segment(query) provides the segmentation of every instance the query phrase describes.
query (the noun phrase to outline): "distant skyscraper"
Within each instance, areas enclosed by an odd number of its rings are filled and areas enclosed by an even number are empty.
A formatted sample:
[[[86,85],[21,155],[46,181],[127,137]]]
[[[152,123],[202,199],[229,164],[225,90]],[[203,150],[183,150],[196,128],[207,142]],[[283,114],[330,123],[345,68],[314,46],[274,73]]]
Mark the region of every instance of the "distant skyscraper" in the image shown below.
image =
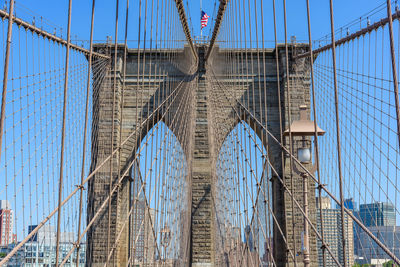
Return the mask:
[[[154,264],[156,257],[155,251],[156,243],[155,235],[158,233],[154,232],[155,216],[155,210],[151,208],[147,209],[146,207],[145,214],[145,232],[146,236],[145,241],[144,247],[145,245],[145,254],[146,262],[149,264]]]
[[[146,215],[145,208],[145,202],[141,200],[136,202],[135,207],[133,219],[133,227],[134,235],[136,242],[135,246],[134,255],[135,259],[140,262],[144,261],[145,253],[145,236],[146,238],[145,231],[145,213]]]
[[[362,204],[360,206],[360,211],[354,211],[354,215],[367,227],[378,227],[377,230],[381,226],[396,226],[396,218],[394,205],[390,203],[384,202],[374,202],[376,203]],[[355,223],[354,230],[355,241],[354,244],[355,254],[360,257],[366,257],[361,254],[365,254],[365,250],[364,248],[369,246],[369,244],[363,244],[367,240],[364,236],[364,231]]]
[[[344,207],[354,212],[356,209],[357,211],[357,202],[354,201],[353,198],[348,198],[350,199],[345,199],[344,202]],[[340,205],[338,203],[336,206],[337,209],[340,209]]]
[[[136,201],[135,214],[133,221],[134,227],[134,236],[136,240],[135,251],[134,253],[136,261],[141,262],[148,264],[153,264],[156,257],[155,250],[156,245],[155,234],[153,230],[155,215],[155,210],[150,208],[148,210],[145,201]]]
[[[10,204],[7,200],[0,200],[0,246],[6,246],[12,243],[14,238],[13,237],[13,211]]]
[[[136,262],[144,262],[145,256],[145,240],[146,242],[145,227],[147,226],[145,223],[146,209],[146,205],[143,193],[140,193],[142,185],[140,177],[140,172],[138,166],[134,166],[132,173],[135,182],[132,185],[131,192],[132,190],[132,202],[135,203],[133,213],[133,239],[136,243],[135,244],[135,248],[132,252]]]
[[[248,225],[245,227],[245,231],[244,235],[245,233],[244,239],[245,237],[245,242],[247,245],[247,246],[251,252],[254,250],[254,242],[253,235],[250,225]]]
[[[361,204],[359,214],[361,220],[367,227],[374,226],[396,226],[396,221],[395,208],[393,204],[385,202],[374,202],[376,203],[365,204]]]
[[[242,242],[241,238],[240,229],[239,227],[232,227],[232,246],[238,245],[237,244]]]
[[[56,240],[56,231],[54,226],[48,225],[43,225],[37,232],[23,247],[24,255],[20,261],[20,266],[55,266],[56,260],[56,251],[57,247]],[[73,248],[76,236],[71,232],[61,232],[60,235],[59,246],[60,256],[57,262],[61,263],[64,257],[66,257],[68,251],[69,251]],[[80,257],[78,267],[82,267],[85,266],[85,256],[86,246],[84,242],[81,242],[79,251]],[[74,251],[68,260],[66,266],[76,266],[77,251],[75,249]],[[28,234],[32,232],[38,225],[28,225]]]
[[[316,203],[317,209],[319,209],[319,205],[321,201],[321,205],[322,209],[330,209],[331,207],[331,199],[328,197],[321,197],[321,199],[319,202],[319,198],[316,198]]]
[[[375,226],[373,227],[368,227],[369,231],[374,235],[389,248],[391,252],[395,254],[398,257],[400,257],[400,227],[392,226]],[[371,264],[374,259],[383,259],[390,260],[390,257],[370,238],[366,232],[362,231],[359,234],[360,243],[362,244],[358,251],[358,256],[363,258],[362,264]]]
[[[344,200],[344,207],[352,211],[354,216],[358,219],[361,220],[360,217],[360,213],[358,209],[357,202],[355,202],[353,198],[349,198]],[[360,244],[359,235],[360,231],[362,231],[360,227],[357,223],[353,222],[353,228],[354,248],[354,254],[357,255],[358,255],[357,250],[358,252],[358,248],[362,245]],[[337,209],[340,209],[340,205],[336,205]]]
[[[55,227],[50,225],[43,225],[32,238],[22,245],[18,250],[4,266],[5,267],[52,267],[56,266],[56,254],[57,248]],[[82,240],[79,246],[79,264],[77,264],[77,259],[78,251],[74,248],[76,235],[71,232],[61,232],[60,234],[59,247],[58,248],[60,253],[58,260],[59,265],[66,257],[70,250],[74,249],[72,253],[64,265],[66,267],[84,267],[86,263],[86,241]],[[0,247],[0,253],[8,254],[17,244],[15,243],[5,247]],[[28,225],[28,235],[38,226],[36,225]]]
[[[265,242],[264,243],[264,252],[262,256],[262,266],[273,266],[274,260],[272,255],[273,251],[273,239],[271,238],[267,238],[269,239]]]
[[[321,198],[322,206],[322,217],[325,243],[327,243],[332,253],[339,261],[342,265],[344,264],[343,253],[343,249],[341,237],[342,236],[341,217],[341,209],[331,209],[330,199],[326,197]],[[352,266],[354,262],[353,241],[353,222],[351,218],[345,213],[344,221],[345,225],[345,231],[344,235],[346,242],[346,257],[347,266]],[[328,254],[326,250],[325,252],[326,266],[337,266],[333,259]],[[319,233],[321,230],[321,219],[320,214],[321,213],[317,212],[317,226]],[[323,266],[322,251],[318,249],[319,259],[319,266]],[[318,247],[322,246],[321,240],[318,240]],[[319,201],[317,197],[316,203],[319,204]]]
[[[54,226],[48,225],[43,225],[32,237],[29,241],[33,242],[37,242],[41,244],[47,245],[51,245],[56,244],[56,231]],[[73,233],[69,232],[61,232],[60,235],[60,240],[62,240],[62,242],[68,242],[73,243],[74,241],[74,237]],[[38,226],[36,225],[29,225],[28,228],[28,234],[29,234]]]

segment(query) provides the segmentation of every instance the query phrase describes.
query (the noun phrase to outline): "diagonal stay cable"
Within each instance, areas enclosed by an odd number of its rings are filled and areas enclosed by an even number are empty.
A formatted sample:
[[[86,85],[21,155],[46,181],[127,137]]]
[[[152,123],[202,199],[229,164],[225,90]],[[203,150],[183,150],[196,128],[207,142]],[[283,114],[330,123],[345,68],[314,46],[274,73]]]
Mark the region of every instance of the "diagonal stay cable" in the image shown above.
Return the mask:
[[[311,176],[310,171],[299,162],[296,157],[295,157],[289,152],[287,148],[282,145],[272,134],[269,130],[268,130],[260,123],[258,119],[256,119],[246,107],[244,107],[240,101],[236,100],[236,101],[244,112],[252,118],[258,125],[260,127],[268,134],[272,137],[272,139],[280,145],[285,151],[287,153],[292,157],[294,161],[302,167]],[[316,234],[319,239],[322,239],[319,233],[313,224],[308,217],[309,216],[305,216],[304,210],[303,210],[298,202],[294,197],[292,192],[288,189],[284,182],[275,168],[270,164],[271,168],[275,174],[282,185],[291,197],[291,198],[305,218],[308,222],[311,227]],[[328,245],[326,244],[325,243],[326,248],[331,255],[335,261],[340,267],[340,265],[339,261],[335,258]],[[232,108],[239,117],[238,112],[236,108],[230,103]],[[256,145],[257,146],[259,150],[265,158],[268,158],[268,156],[264,154],[262,150]],[[223,86],[219,84],[220,83],[216,80],[219,85],[220,88],[223,88]],[[313,175],[313,178],[316,183],[317,181]]]
[[[193,75],[189,75],[177,85],[177,86],[159,105],[146,119],[142,121],[138,130],[133,131],[121,144],[122,146],[134,135],[144,126],[148,123],[153,116],[162,109],[171,98],[175,99],[177,96],[176,92],[181,88],[182,84],[185,80],[192,79]],[[0,261],[0,265],[6,263],[31,237],[37,233],[39,229],[57,213],[59,207],[57,207],[45,218],[26,236],[24,240],[20,242],[17,246],[15,246],[13,250],[8,253],[7,256]],[[115,148],[112,153],[108,156],[86,177],[81,186],[84,186],[110,159],[114,154],[118,152],[118,148]],[[71,199],[80,189],[78,187],[68,195],[61,203],[61,207]],[[173,101],[165,108],[168,110],[171,108]]]
[[[26,29],[31,31],[31,32],[55,42],[63,46],[67,46],[67,41],[62,38],[58,37],[55,35],[47,32],[29,23],[24,21],[21,19],[14,16],[13,17],[13,23]],[[77,45],[71,43],[69,47],[73,50],[79,51],[88,56],[90,54],[90,50],[88,50],[84,48]],[[9,13],[3,10],[0,10],[0,18],[5,19],[9,19]],[[94,52],[92,52],[93,56],[99,57],[100,58],[104,58],[108,59],[109,57],[100,53]]]
[[[130,168],[137,159],[137,158],[140,153],[140,151],[138,152],[132,160],[132,163],[124,170],[123,171],[123,175],[122,173],[121,177],[112,190],[110,195],[114,195],[113,194],[117,189],[122,180],[126,177],[125,176],[130,169]],[[76,242],[75,246],[78,244],[90,227],[90,226],[95,220],[100,211],[105,207],[101,206],[94,217],[93,217],[91,221],[88,225],[85,230],[82,234],[79,240],[79,242]],[[171,101],[171,102],[165,110],[164,113],[160,119],[161,120],[163,120],[171,107],[174,103],[176,98],[179,94],[177,92],[175,96]],[[170,95],[167,99],[163,101],[161,105],[152,113],[154,113],[162,107],[163,103],[164,103],[170,98],[172,94],[175,94],[176,90],[181,89],[183,89],[182,84],[183,80],[179,85]],[[143,128],[152,117],[152,115],[149,115],[141,124],[138,128],[139,130]],[[120,143],[123,145],[133,134],[135,134],[136,130],[135,130],[126,138],[124,142]],[[88,176],[85,180],[80,186],[83,186],[92,176],[90,177]],[[109,196],[103,201],[106,202],[109,200]],[[186,79],[190,79],[191,76],[187,76]],[[184,91],[189,92],[189,89]],[[142,146],[141,150],[145,149]],[[73,191],[70,196],[74,193]],[[66,201],[70,198],[67,199],[63,201]],[[102,166],[99,166],[96,170],[100,167]],[[114,154],[116,151],[115,149]],[[104,160],[107,161],[107,159]],[[70,252],[71,253],[72,249]]]
[[[292,155],[284,145],[280,143],[276,137],[268,130],[265,127],[257,118],[255,118],[253,114],[245,107],[243,105],[240,101],[236,100],[240,107],[242,109],[254,120],[259,127],[260,127],[284,150],[314,181],[320,187],[340,206],[340,201],[328,190],[324,184],[320,184],[313,174],[293,155]],[[360,220],[355,217],[349,209],[345,208],[344,207],[344,211],[367,233],[367,235],[371,238],[384,250],[386,254],[390,257],[398,264],[400,264],[400,259],[388,248],[374,235],[369,230]]]
[[[115,248],[115,246],[120,238],[123,231],[129,221],[128,220],[133,210],[134,206],[132,205],[128,215],[129,215],[127,219],[123,222],[123,225],[118,235],[113,247],[108,256],[107,262],[109,260],[112,254],[112,252]],[[173,119],[171,123],[173,124],[175,121],[179,121],[177,114],[178,115],[179,113],[181,117],[187,112],[176,112]],[[167,131],[164,135],[164,138],[160,147],[158,150],[156,157],[157,157],[159,153],[160,153],[162,148],[162,144],[165,144],[168,133]],[[140,170],[139,172],[139,177],[143,186],[142,184],[142,188],[145,183],[143,182],[146,181],[149,174],[146,174],[146,176],[143,180]],[[143,191],[146,200],[145,204],[148,211],[149,213],[149,201],[147,200],[146,193]],[[153,223],[151,218],[150,219],[152,228],[153,227],[152,231],[155,238],[155,235]],[[188,103],[185,101],[180,101],[178,109],[182,106],[182,103]],[[189,90],[186,90],[187,97],[189,97]],[[132,161],[137,162],[136,158]],[[156,246],[158,251],[159,253],[159,249],[158,246]],[[139,156],[140,152],[136,154]],[[148,142],[148,141],[150,137],[149,137],[146,142]],[[164,116],[167,114],[165,112]],[[142,146],[142,150],[144,149]]]

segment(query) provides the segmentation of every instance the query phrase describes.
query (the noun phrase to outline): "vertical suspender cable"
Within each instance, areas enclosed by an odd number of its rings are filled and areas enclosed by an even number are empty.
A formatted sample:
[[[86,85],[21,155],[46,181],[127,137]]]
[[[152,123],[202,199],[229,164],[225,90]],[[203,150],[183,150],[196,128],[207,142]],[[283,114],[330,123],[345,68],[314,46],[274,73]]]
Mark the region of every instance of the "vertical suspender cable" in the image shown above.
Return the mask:
[[[8,69],[9,67],[9,57],[11,48],[12,36],[12,25],[13,21],[12,20],[12,15],[14,14],[10,13],[9,20],[8,25],[8,29],[6,47],[6,53],[4,71],[3,89],[2,102],[1,112],[0,131],[0,157],[1,155],[1,148],[3,132],[5,117],[6,96],[7,92]],[[7,173],[6,171],[5,178],[5,184],[6,184],[5,188],[6,193],[5,196],[7,200],[8,198]],[[14,1],[12,1],[10,7],[10,11],[14,9]],[[6,149],[7,151],[7,146],[5,146],[5,152],[7,158]],[[7,139],[5,137],[5,143],[7,143]],[[5,163],[5,167],[7,167],[7,163]],[[6,159],[5,162],[7,162]]]
[[[287,29],[286,6],[286,0],[283,0],[284,10],[284,20],[285,42],[285,47],[286,69],[286,73],[287,91],[287,95],[286,100],[287,98],[288,112],[288,116],[289,142],[289,150],[291,155],[293,155],[292,135],[291,128],[291,101],[289,73],[289,59],[287,39]],[[295,217],[294,208],[294,203],[293,196],[291,200],[292,212],[292,229],[293,237],[292,235],[293,247],[294,251],[296,251],[295,228],[294,215]],[[290,177],[291,187],[293,191],[294,189],[293,178],[293,160],[291,156],[289,161],[290,167]],[[296,256],[294,259],[294,263],[295,267],[297,266]],[[283,170],[286,166],[282,166]]]
[[[306,0],[307,10],[308,32],[309,41],[310,59],[311,80],[312,100],[313,104],[314,126],[314,134],[316,153],[315,159],[317,168],[318,184],[321,184],[320,176],[319,161],[319,151],[317,131],[317,120],[316,103],[315,94],[314,73],[314,69],[313,60],[314,60],[312,44],[311,28],[310,15],[310,9],[309,0]],[[322,198],[321,200],[322,194],[322,187],[318,186],[319,207],[320,219],[319,217],[321,230],[322,254],[323,266],[326,266],[325,252],[324,229],[322,211]]]
[[[344,220],[344,206],[343,185],[341,159],[341,150],[340,127],[339,117],[338,98],[337,78],[336,65],[336,54],[335,33],[334,29],[333,6],[333,2],[334,1],[330,0],[330,9],[331,31],[332,47],[333,69],[334,81],[335,103],[336,120],[337,148],[338,167],[339,181],[340,195],[341,217],[342,244],[343,252],[343,267],[347,267],[346,252],[345,227]]]
[[[284,142],[283,137],[282,116],[281,98],[280,81],[279,53],[278,48],[277,34],[276,19],[276,9],[275,0],[273,0],[273,7],[274,27],[274,31],[275,49],[276,65],[277,87],[277,93],[278,101],[279,117],[280,137],[280,141],[282,145]],[[284,160],[284,152],[282,149],[281,155],[282,173],[282,177],[286,176],[285,175]],[[287,241],[285,244],[287,252],[289,249],[288,244]],[[274,235],[274,239],[279,236],[280,235]],[[278,228],[278,224],[277,227],[275,228]]]
[[[79,211],[78,226],[77,241],[79,242],[80,232],[82,217],[83,193],[83,183],[85,175],[85,164],[86,154],[87,132],[88,117],[89,101],[90,86],[91,76],[92,61],[93,47],[93,34],[94,18],[95,4],[95,0],[92,0],[92,9],[91,22],[90,39],[89,58],[87,76],[87,84],[86,99],[85,116],[85,120],[83,138],[83,148],[82,146],[83,152],[82,158],[81,175],[80,195],[79,206]],[[77,242],[76,265],[76,267],[80,266],[79,265],[79,255],[80,246]]]
[[[264,208],[266,225],[268,233],[267,234],[268,238],[267,241],[268,253],[270,258],[275,265],[275,260],[273,254],[272,247],[272,243],[270,237],[272,236],[271,231],[271,222],[270,215],[267,215],[267,210],[266,205],[270,203],[270,182],[267,175],[265,174],[267,177],[264,177],[264,183],[263,187],[264,191]],[[265,38],[264,29],[264,10],[263,1],[261,1],[261,21],[262,43],[263,75],[264,104],[265,113],[264,122],[268,129],[267,107],[268,109],[267,102],[266,72]],[[265,142],[267,145],[266,153],[268,156],[269,150],[269,139],[267,133],[265,133]],[[278,58],[276,58],[277,76],[277,81],[279,85],[279,73]],[[280,108],[280,96],[278,96],[279,105],[279,115],[281,115]],[[281,128],[282,130],[281,123],[281,116],[280,117],[280,133],[282,133]],[[265,184],[267,184],[267,197],[265,190]],[[275,40],[275,50],[276,48],[276,38]],[[278,85],[278,95],[280,90]],[[266,171],[264,169],[264,174]],[[273,28],[276,30],[276,27]],[[269,171],[266,173],[269,174]],[[276,33],[276,31],[273,32]]]
[[[121,89],[120,109],[119,112],[120,115],[118,119],[119,119],[119,136],[118,151],[117,172],[117,176],[118,186],[120,186],[122,182],[121,177],[121,173],[120,166],[121,160],[122,126],[122,115],[124,96],[123,97],[124,91],[124,86]],[[117,62],[118,36],[118,28],[119,1],[117,4],[116,27],[115,38],[116,36],[115,44],[116,44],[115,48],[114,77],[114,88],[116,88],[116,66]],[[119,217],[119,201],[120,197],[119,196],[121,188],[119,187],[116,193],[116,221]],[[116,227],[114,235],[114,241],[112,246],[111,251],[107,251],[109,254],[114,252],[114,247],[116,246],[117,238],[117,234],[120,230]],[[113,267],[116,263],[116,258],[114,255],[113,260]],[[126,46],[124,46],[124,57],[127,49]],[[129,8],[129,1],[127,1],[127,12]],[[107,258],[106,265],[109,262],[109,258]],[[123,86],[126,84],[123,81]],[[114,93],[117,91],[115,89]],[[126,35],[125,38],[126,40]],[[125,60],[124,63],[125,65]],[[113,254],[109,255],[110,256]]]
[[[63,114],[62,133],[61,146],[60,169],[59,187],[58,202],[58,211],[57,224],[56,247],[56,267],[58,267],[59,263],[58,264],[59,254],[60,231],[61,215],[62,198],[63,180],[63,176],[64,154],[65,135],[66,121],[66,113],[68,93],[68,83],[69,61],[70,40],[71,20],[72,4],[72,0],[69,0],[68,17],[67,39],[66,50],[65,75],[64,73],[64,93]]]
[[[392,12],[391,9],[391,1],[387,0],[387,11],[389,22],[389,23],[390,45],[391,49],[392,73],[393,71],[393,81],[395,97],[395,103],[397,119],[397,133],[399,142],[398,144],[400,149],[400,114],[399,93],[398,82],[397,71],[396,60],[394,43],[393,32]]]
[[[111,136],[110,153],[112,154],[114,146],[114,135],[115,121],[114,123],[115,117],[115,110],[116,86],[116,76],[117,60],[118,38],[118,24],[119,4],[119,0],[116,0],[116,6],[115,29],[115,37],[114,52],[114,56],[113,87],[113,91],[112,114],[112,119]],[[110,250],[110,246],[111,232],[110,226],[111,222],[111,211],[112,199],[111,192],[112,194],[113,166],[113,157],[111,154],[110,163],[110,171],[109,190],[109,194],[110,194],[108,202],[108,219],[107,242],[107,254]]]
[[[137,89],[135,93],[135,101],[136,109],[139,109],[138,108],[139,103],[138,99],[139,97],[140,83],[139,79],[140,69],[140,58],[141,28],[141,24],[142,18],[141,20],[142,8],[142,0],[139,0],[139,5],[138,28],[138,37],[137,60],[137,75],[136,73],[137,84],[136,82]],[[139,114],[138,110],[137,110],[136,114],[135,123],[136,121],[135,129],[135,133],[134,140],[136,140],[137,141],[139,137],[138,132],[140,126],[139,125]],[[138,214],[137,206],[134,207],[135,212],[133,216],[133,233],[135,234],[137,230],[136,224],[137,220],[137,212]],[[133,239],[132,257],[131,255],[132,266],[135,266],[136,242],[135,239],[134,241]],[[135,169],[133,182],[134,184],[134,189],[136,189],[136,183],[138,178],[137,171],[136,169]],[[138,162],[135,166],[138,170]],[[135,191],[134,193],[134,199],[136,199]],[[140,149],[138,148],[134,148],[138,150]],[[138,159],[134,159],[136,160],[137,163]],[[133,202],[136,203],[135,201]]]
[[[9,11],[8,28],[7,36],[6,49],[6,53],[4,65],[3,87],[2,96],[1,110],[0,121],[0,157],[1,159],[1,155],[2,141],[3,133],[5,117],[5,110],[6,102],[7,86],[8,74],[9,64],[9,60],[11,47],[12,37],[12,30],[14,7],[14,0],[10,0],[10,7]]]
[[[124,94],[126,78],[126,67],[127,49],[128,51],[127,42],[128,29],[129,7],[129,0],[127,0],[126,7],[125,29],[124,51],[124,52],[123,58],[124,56],[123,64],[123,82],[121,95],[120,114],[119,121],[120,125],[119,142],[118,148],[119,146],[118,167],[118,181],[120,181],[120,167],[121,163],[122,143],[121,145],[122,140],[123,122],[124,98]],[[131,206],[130,205],[130,198],[131,200],[130,196],[128,202],[129,200],[128,218],[129,222],[132,222],[131,221],[131,214],[129,211]],[[128,233],[130,230],[130,223],[129,224],[128,223],[129,227]],[[130,181],[129,186],[131,189],[131,183]],[[131,241],[128,241],[128,245],[129,243]],[[128,254],[129,256],[129,251]]]

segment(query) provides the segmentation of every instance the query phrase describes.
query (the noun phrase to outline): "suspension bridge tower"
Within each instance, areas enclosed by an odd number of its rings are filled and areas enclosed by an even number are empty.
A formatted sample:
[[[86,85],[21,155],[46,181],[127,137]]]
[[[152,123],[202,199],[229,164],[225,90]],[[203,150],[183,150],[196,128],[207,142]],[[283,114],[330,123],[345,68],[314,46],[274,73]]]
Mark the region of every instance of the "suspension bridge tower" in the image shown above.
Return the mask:
[[[171,127],[184,148],[190,172],[187,178],[190,185],[191,203],[186,204],[191,207],[188,217],[191,225],[187,229],[190,240],[186,250],[191,266],[225,266],[217,244],[217,229],[214,198],[219,192],[215,192],[215,166],[219,151],[226,137],[239,122],[238,117],[230,116],[232,109],[222,91],[213,85],[212,76],[231,91],[227,92],[242,103],[249,103],[249,107],[235,106],[241,117],[257,134],[268,149],[268,156],[277,174],[271,178],[273,206],[277,224],[273,227],[274,248],[273,253],[278,266],[284,266],[288,261],[290,265],[294,262],[288,254],[289,249],[301,252],[302,245],[303,217],[293,203],[287,191],[295,192],[300,200],[303,192],[301,177],[289,177],[289,159],[286,155],[282,160],[282,148],[266,134],[265,128],[275,137],[280,138],[279,119],[281,114],[284,127],[288,126],[288,108],[290,103],[291,119],[298,119],[300,105],[310,106],[310,85],[307,59],[297,61],[293,60],[293,53],[306,50],[306,46],[297,44],[289,47],[289,60],[290,80],[285,76],[286,60],[284,47],[278,47],[278,53],[273,49],[266,49],[262,52],[263,58],[256,57],[261,54],[254,50],[225,50],[215,47],[205,62],[207,46],[196,47],[198,54],[198,68],[190,73],[186,67],[192,64],[188,62],[189,46],[179,52],[180,64],[172,65],[167,62],[168,53],[158,55],[157,61],[150,64],[161,66],[168,75],[157,81],[147,80],[148,94],[135,94],[136,89],[144,84],[138,83],[139,70],[144,59],[151,56],[137,50],[128,50],[127,73],[125,83],[124,102],[121,106],[123,56],[124,48],[121,44],[117,57],[116,81],[112,68],[108,72],[109,79],[104,79],[96,95],[93,107],[96,127],[92,134],[93,143],[92,168],[96,168],[96,162],[110,154],[109,145],[110,140],[114,140],[116,146],[121,134],[118,130],[114,132],[114,138],[111,138],[109,128],[113,119],[116,124],[121,123],[118,119],[122,113],[122,137],[124,141],[133,130],[138,129],[133,141],[126,142],[122,148],[120,164],[102,166],[103,172],[97,172],[89,187],[88,218],[92,218],[98,209],[97,205],[109,189],[108,182],[112,168],[114,183],[119,178],[118,173],[132,167],[129,163],[135,156],[137,146],[150,129],[160,120],[169,125],[170,123],[163,112],[172,113],[179,109],[175,107],[165,111],[154,110],[158,103],[166,100],[188,73],[194,84],[191,94],[191,114],[185,114],[195,119],[178,121],[179,127]],[[129,230],[123,230],[118,222],[128,216],[130,194],[129,183],[135,178],[127,176],[122,184],[111,205],[111,239],[115,238],[121,231],[125,231],[124,238],[118,242],[115,255],[117,261],[122,267],[128,260],[130,251]],[[94,267],[104,264],[107,248],[108,208],[105,208],[89,234],[88,259]],[[227,79],[222,76],[229,71],[225,67],[224,61],[227,52],[237,57],[246,57],[249,64],[255,65],[261,60],[266,62],[257,68],[238,68],[236,74]],[[315,194],[311,193],[309,197],[310,219],[315,222]],[[310,242],[311,258],[317,258],[316,237],[311,234]],[[190,138],[184,138],[179,129],[188,129]],[[107,52],[107,45],[97,45],[97,51]],[[279,57],[279,75],[277,75],[275,54]],[[277,76],[280,81],[282,95],[278,96]],[[146,66],[143,71],[150,77],[150,67]],[[177,99],[183,99],[183,91],[177,93]],[[300,252],[296,257],[299,263],[303,260]],[[309,184],[309,193],[314,192],[312,184]],[[167,83],[174,85],[165,92]],[[278,177],[284,177],[285,188]],[[287,94],[288,88],[291,92],[289,100]],[[141,112],[135,112],[138,104]],[[265,88],[258,88],[262,84],[266,84]],[[257,116],[250,116],[249,111]]]

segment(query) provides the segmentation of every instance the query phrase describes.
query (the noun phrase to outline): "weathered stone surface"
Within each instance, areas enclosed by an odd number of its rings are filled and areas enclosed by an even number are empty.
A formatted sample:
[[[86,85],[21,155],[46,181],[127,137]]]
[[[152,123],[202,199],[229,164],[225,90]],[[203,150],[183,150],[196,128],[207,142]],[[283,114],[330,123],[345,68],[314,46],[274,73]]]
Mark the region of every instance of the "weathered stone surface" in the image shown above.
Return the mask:
[[[195,86],[182,90],[173,91],[181,80],[188,75],[186,68],[189,50],[177,51],[178,64],[174,65],[169,62],[167,54],[163,52],[141,55],[141,59],[147,57],[144,73],[157,75],[145,83],[138,83],[138,51],[128,49],[126,85],[122,106],[122,82],[121,73],[123,49],[118,50],[117,78],[114,83],[114,73],[110,68],[94,95],[93,107],[92,160],[92,171],[110,155],[111,147],[116,148],[120,140],[128,139],[114,158],[111,173],[109,163],[105,164],[89,183],[88,222],[95,215],[100,205],[108,194],[110,177],[113,183],[117,183],[118,171],[120,175],[130,168],[129,164],[135,156],[137,145],[157,122],[162,121],[174,132],[182,146],[189,164],[191,188],[191,227],[190,262],[192,266],[215,266],[219,264],[215,241],[215,216],[213,206],[214,183],[215,161],[225,139],[239,121],[224,93],[218,90],[212,92],[214,99],[210,99],[212,84],[208,77],[211,65],[220,82],[226,85],[232,100],[239,100],[255,117],[248,116],[240,106],[236,107],[242,119],[253,129],[268,148],[270,160],[278,174],[272,179],[273,211],[288,242],[287,248],[278,228],[274,226],[274,257],[278,266],[293,265],[293,261],[287,252],[288,247],[293,252],[295,247],[297,255],[301,248],[301,235],[303,224],[303,217],[296,205],[293,209],[291,198],[278,178],[282,177],[287,189],[294,193],[296,199],[302,206],[302,181],[297,175],[290,177],[289,157],[284,157],[282,166],[282,148],[265,133],[264,127],[280,141],[280,113],[284,129],[289,126],[289,102],[291,106],[291,120],[299,119],[299,105],[310,105],[308,61],[297,61],[289,60],[290,80],[286,76],[286,62],[284,49],[279,49],[279,68],[281,109],[279,109],[275,54],[271,48],[257,54],[255,50],[248,50],[246,57],[247,61],[236,69],[236,79],[231,70],[226,69],[226,53],[235,56],[244,55],[244,51],[227,51],[214,49],[207,66],[204,63],[204,47],[198,47],[199,61],[197,73],[190,78]],[[87,259],[90,266],[103,266],[106,258],[108,225],[108,205],[101,213],[88,234]],[[110,239],[113,240],[122,227],[122,223],[126,218],[129,205],[129,179],[127,178],[119,189],[118,199],[113,195],[111,209]],[[127,231],[113,256],[119,266],[125,266],[129,256],[129,240]],[[311,221],[315,222],[315,198],[313,184],[309,183],[309,204]],[[167,112],[162,109],[155,111],[156,107],[173,92],[175,101]],[[317,259],[316,238],[310,229],[310,259]],[[191,108],[184,114],[178,112],[180,103],[192,99],[186,105]],[[115,130],[111,132],[113,103],[114,101],[114,120]],[[302,261],[302,256],[295,256],[298,264]],[[291,98],[287,99],[288,88],[290,88]],[[296,49],[307,49],[303,45]],[[312,262],[311,266],[316,266],[317,262]],[[113,135],[114,144],[110,144]],[[288,147],[288,138],[284,143]],[[120,163],[118,167],[118,155]]]
[[[122,80],[123,54],[124,49],[121,45],[118,50],[116,69],[113,69],[115,65],[112,61],[106,71],[104,79],[95,81],[93,96],[92,170],[96,169],[119,145],[123,141],[120,153],[115,153],[112,162],[112,168],[109,160],[99,169],[90,181],[88,187],[88,201],[87,219],[89,223],[94,216],[98,216],[88,233],[87,266],[104,266],[107,260],[108,253],[120,233],[120,238],[109,262],[125,267],[129,257],[129,227],[126,227],[130,205],[130,193],[132,160],[139,155],[135,149],[154,125],[161,121],[172,130],[180,143],[186,155],[191,154],[191,148],[188,144],[192,132],[189,119],[192,115],[191,109],[182,109],[186,112],[176,112],[181,104],[193,98],[187,90],[187,86],[177,87],[184,77],[189,77],[184,67],[190,64],[190,58],[186,56],[187,49],[177,51],[177,64],[171,64],[169,53],[140,53],[136,50],[128,50],[126,80]],[[113,188],[119,180],[123,181],[112,196],[110,210],[108,204],[97,214],[100,207],[109,195],[110,180]],[[108,46],[100,45],[95,49],[106,52]],[[168,104],[168,112],[165,104],[159,109],[155,110],[164,102]],[[113,48],[108,51],[113,59]],[[117,77],[114,82],[114,70]],[[112,128],[114,117],[114,131]],[[139,72],[138,61],[141,67]],[[189,80],[186,84],[193,82]]]
[[[214,216],[212,206],[211,185],[212,187],[212,168],[211,170],[212,161],[210,156],[212,150],[209,138],[209,104],[208,100],[209,96],[207,83],[205,77],[205,69],[199,64],[196,93],[195,96],[196,107],[195,118],[195,126],[192,162],[192,229],[191,237],[192,247],[191,263],[195,266],[213,266],[214,262],[215,247],[213,241],[214,232],[213,225]],[[199,47],[198,51],[200,63],[204,61],[205,47]]]
[[[269,49],[259,52],[255,49],[241,50],[231,50],[215,49],[210,57],[209,67],[218,80],[218,84],[212,86],[214,102],[212,106],[213,121],[214,155],[218,155],[219,150],[226,138],[239,122],[238,116],[249,125],[268,148],[269,158],[276,172],[275,176],[271,180],[272,186],[273,210],[280,227],[288,243],[288,248],[278,228],[275,224],[273,235],[274,258],[278,266],[293,266],[294,262],[288,253],[288,249],[292,251],[299,265],[303,259],[301,252],[301,234],[303,230],[303,215],[296,205],[292,206],[292,197],[288,194],[288,190],[292,192],[298,203],[302,206],[302,179],[294,173],[293,180],[290,174],[289,156],[284,157],[282,166],[282,149],[279,144],[272,139],[271,135],[280,141],[280,113],[282,117],[283,131],[289,127],[289,116],[288,112],[290,107],[292,121],[299,119],[299,106],[304,105],[310,106],[310,87],[309,60],[292,60],[292,52],[308,49],[305,45],[289,46],[289,67],[290,75],[288,80],[286,74],[286,61],[285,50],[283,46],[278,47],[280,87],[278,91],[275,49]],[[311,221],[316,225],[315,210],[315,192],[313,184],[309,183],[309,213]],[[309,226],[310,238],[310,259],[317,259],[316,236]],[[235,104],[236,114],[232,114],[232,103],[236,103],[238,100],[243,106]],[[226,61],[227,57],[231,61],[229,65],[233,65],[237,69],[227,68]],[[286,147],[289,148],[289,138],[283,140]],[[317,266],[317,261],[312,261],[310,266]],[[281,110],[279,110],[279,96],[281,103]],[[228,93],[220,88],[228,88]],[[290,100],[287,96],[290,88]],[[269,131],[270,135],[266,133],[265,129]]]

